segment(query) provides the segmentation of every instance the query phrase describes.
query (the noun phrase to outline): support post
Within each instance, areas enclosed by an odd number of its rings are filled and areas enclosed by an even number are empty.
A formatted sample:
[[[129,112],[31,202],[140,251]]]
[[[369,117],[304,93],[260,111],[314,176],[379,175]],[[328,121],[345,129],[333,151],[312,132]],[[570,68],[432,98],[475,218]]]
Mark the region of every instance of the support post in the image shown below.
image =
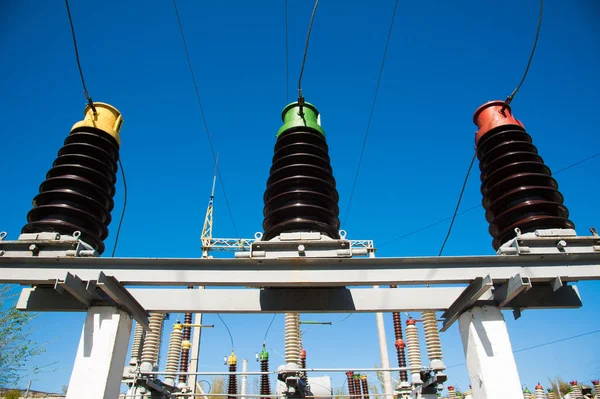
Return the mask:
[[[390,365],[387,347],[387,343],[384,322],[383,314],[379,311],[376,315],[376,320],[378,333],[380,353],[382,365],[382,368],[389,369]],[[384,392],[386,399],[389,399],[393,397],[393,386],[391,372],[389,371],[383,371]],[[374,286],[374,288],[378,288],[378,286]]]
[[[493,399],[516,398],[522,397],[522,389],[504,317],[498,308],[491,306],[475,307],[462,313],[459,318],[459,327],[464,349],[468,371],[472,386],[473,396],[480,399]]]
[[[125,363],[132,326],[132,319],[128,314],[113,307],[103,306],[94,306],[88,310],[83,329],[68,389],[66,399],[113,399],[118,397],[122,378],[122,370]]]
[[[189,372],[197,372],[200,350],[201,330],[203,329],[200,327],[193,327],[192,341],[192,345],[190,353],[190,357]],[[196,385],[197,379],[198,379],[196,375],[190,375],[188,378],[188,386],[191,387],[193,393],[196,393],[197,389]],[[194,316],[194,324],[198,325],[202,325],[202,314],[197,312]],[[203,285],[196,288],[199,289],[204,289]]]

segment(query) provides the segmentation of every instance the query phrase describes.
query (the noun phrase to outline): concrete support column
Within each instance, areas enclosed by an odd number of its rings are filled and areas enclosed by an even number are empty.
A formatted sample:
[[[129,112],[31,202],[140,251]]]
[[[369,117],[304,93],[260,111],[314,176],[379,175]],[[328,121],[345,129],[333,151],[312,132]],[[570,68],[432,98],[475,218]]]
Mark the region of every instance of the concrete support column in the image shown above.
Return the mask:
[[[464,349],[468,371],[472,385],[473,397],[480,399],[495,399],[516,398],[523,397],[522,389],[504,317],[498,308],[490,306],[485,306],[474,308],[463,313],[459,318],[459,327]]]
[[[390,368],[389,356],[388,355],[386,336],[384,322],[383,313],[376,313],[376,320],[378,333],[380,352],[381,360],[382,364],[382,368]],[[385,399],[389,399],[393,397],[393,389],[392,376],[390,371],[382,371],[383,375],[384,389]],[[378,288],[376,285],[374,288]]]
[[[68,399],[114,399],[119,397],[123,366],[126,359],[128,346],[132,328],[132,320],[128,314],[113,307],[103,306],[95,306],[88,310],[83,329],[66,397]]]

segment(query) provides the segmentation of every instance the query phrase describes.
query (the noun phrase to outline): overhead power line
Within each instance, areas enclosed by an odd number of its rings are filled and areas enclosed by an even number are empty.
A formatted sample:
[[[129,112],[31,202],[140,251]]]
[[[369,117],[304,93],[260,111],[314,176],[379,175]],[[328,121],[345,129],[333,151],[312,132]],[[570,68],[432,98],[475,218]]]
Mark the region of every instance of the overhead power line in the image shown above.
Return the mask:
[[[378,246],[380,248],[408,237],[429,229],[441,224],[449,220],[453,220],[453,216],[449,216],[430,224],[397,237]],[[588,157],[573,163],[565,167],[560,169],[553,173],[554,176],[559,174],[574,167],[578,166],[588,161],[596,158],[600,156],[600,152],[599,152]],[[476,205],[471,207],[464,211],[457,213],[456,216],[460,216],[477,209],[481,208],[481,205]]]
[[[182,25],[177,6],[176,0],[173,0],[173,4],[182,40],[187,62],[195,91],[198,104],[208,142],[215,164],[217,163],[217,155],[215,150],[213,144],[207,121],[201,99],[197,83],[193,69]],[[220,184],[222,188],[225,202],[236,237],[238,235],[237,229],[228,199],[224,183],[219,168],[217,168],[217,173]]]
[[[289,7],[288,0],[285,0],[285,75],[286,83],[285,81],[286,95],[286,105],[289,101],[289,11]]]
[[[396,13],[398,6],[398,0],[396,0],[387,37],[380,67],[374,95],[365,133],[359,159],[356,172],[353,183],[345,215],[341,227],[343,228],[348,217],[357,183],[367,142],[371,124],[373,117],[376,104],[381,81],[384,69],[386,58],[393,29]]]
[[[225,327],[228,333],[230,339],[232,350],[233,352],[234,348],[234,343],[232,335],[230,330],[228,326],[220,314],[217,314],[218,317],[221,321]]]
[[[298,81],[298,101],[300,108],[300,115],[303,116],[303,111],[304,99],[302,91],[302,80],[304,72],[306,61],[309,45],[310,37],[314,20],[319,2],[319,0],[316,0],[313,9],[308,29],[301,68]]]
[[[542,23],[543,16],[543,12],[544,0],[540,0],[539,18],[534,42],[524,73],[519,83],[512,93],[509,95],[505,101],[505,105],[503,106],[502,110],[511,103],[514,97],[519,90],[523,84],[526,78],[528,73],[534,56],[538,41]]]
[[[119,169],[120,169],[123,182],[124,191],[123,198],[123,206],[115,238],[115,242],[113,248],[111,257],[114,257],[115,255],[119,240],[121,228],[126,211],[127,203],[127,185],[126,181],[125,174],[120,156],[118,161],[119,165]]]

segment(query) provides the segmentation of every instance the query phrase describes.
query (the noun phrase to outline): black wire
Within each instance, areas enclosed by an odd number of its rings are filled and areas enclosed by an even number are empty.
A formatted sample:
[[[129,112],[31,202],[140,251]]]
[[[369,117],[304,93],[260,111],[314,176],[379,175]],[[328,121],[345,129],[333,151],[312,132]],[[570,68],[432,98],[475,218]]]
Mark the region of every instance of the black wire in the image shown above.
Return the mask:
[[[206,380],[200,380],[198,381],[197,382],[197,383],[202,382],[206,382],[209,386],[209,391],[204,393],[209,394],[210,394],[212,390],[212,386],[210,382]],[[194,390],[195,392],[195,389]]]
[[[332,322],[332,324],[337,324],[341,323],[345,321],[349,318],[354,315],[354,313],[350,313],[350,314],[343,318],[343,319],[336,321]]]
[[[72,35],[72,39],[74,47],[77,65],[79,72],[82,84],[85,97],[94,114],[98,114],[92,100],[88,93],[84,78],[84,76],[81,65],[79,55],[78,49],[74,27],[68,0],[65,0],[66,7],[69,21]]]
[[[217,315],[221,321],[224,325],[229,335],[231,343],[232,348],[232,352],[234,348],[234,343],[232,335],[227,325],[223,319],[220,315],[221,314],[217,314]]]
[[[400,240],[429,229],[445,222],[452,219],[452,216],[450,216],[439,220],[433,223],[405,234],[397,237],[378,246],[380,248],[392,243]],[[576,162],[565,167],[553,173],[553,175],[557,175],[567,170],[582,164],[599,156],[600,156],[600,152],[591,156]],[[465,214],[481,207],[481,205],[475,205],[462,212],[459,213],[455,216],[459,216]]]
[[[277,315],[278,314],[273,314],[273,316],[265,333],[263,342],[266,344],[266,342],[267,336],[272,325]]]
[[[285,63],[286,85],[286,104],[289,103],[289,27],[288,14],[289,16],[288,9],[288,0],[285,0]]]
[[[517,353],[550,345],[574,339],[593,334],[600,333],[600,329],[572,336],[571,336],[557,340],[527,347],[523,348],[513,351],[513,353]],[[457,364],[446,367],[448,369],[464,365],[467,363],[460,363],[462,364]]]
[[[215,151],[213,145],[204,110],[199,92],[199,91],[192,65],[183,29],[178,10],[176,0],[173,0],[173,3],[182,40],[189,69],[192,79],[198,104],[209,145],[215,164],[217,164],[217,156]],[[220,170],[217,166],[217,173],[223,192],[226,205],[236,237],[238,236],[237,227],[235,223],[222,178],[220,172]]]
[[[124,192],[123,206],[122,211],[119,222],[115,238],[115,242],[113,248],[111,257],[114,257],[117,247],[119,239],[121,229],[126,210],[127,202],[127,185],[125,175],[121,159],[120,157],[118,161],[119,165],[123,182]]]
[[[311,35],[312,27],[317,8],[318,6],[319,0],[316,0],[314,6],[311,17],[308,29],[302,63],[298,81],[298,94],[300,105],[302,106],[303,99],[302,88],[301,89],[302,79],[303,75],[308,51],[310,35]],[[302,115],[302,108],[299,113]]]
[[[541,28],[542,23],[543,11],[544,0],[540,0],[540,10],[539,17],[535,39],[529,59],[523,76],[517,87],[515,89],[507,98],[505,101],[505,105],[503,106],[502,111],[511,103],[514,97],[524,82],[526,78],[532,62],[537,45]]]
[[[452,219],[447,233],[439,252],[438,256],[442,256],[443,251],[451,233],[453,225],[457,216],[462,199],[464,193],[467,185],[468,179],[476,158],[476,151],[473,156],[467,171],[461,190]]]
[[[365,150],[376,103],[381,80],[385,64],[387,52],[392,34],[398,4],[398,0],[396,0],[386,42],[381,64],[374,94],[373,100],[365,133],[360,155],[354,180],[350,195],[348,204],[344,218],[341,227],[343,228],[347,219],[355,190]]]

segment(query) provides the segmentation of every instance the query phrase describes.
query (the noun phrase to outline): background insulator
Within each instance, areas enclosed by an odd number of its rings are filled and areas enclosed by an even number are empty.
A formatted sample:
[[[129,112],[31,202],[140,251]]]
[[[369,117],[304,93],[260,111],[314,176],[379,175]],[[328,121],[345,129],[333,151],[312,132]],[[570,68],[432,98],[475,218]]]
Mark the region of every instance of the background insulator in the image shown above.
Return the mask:
[[[302,349],[301,351],[300,362],[300,368],[303,369],[307,369],[306,353],[307,355],[306,350]],[[305,384],[309,384],[308,383],[307,371],[303,371],[301,374],[301,377]]]
[[[271,393],[270,386],[269,374],[262,374],[261,377],[260,390],[260,394],[263,395],[267,395],[261,399],[268,399],[268,395],[272,394]],[[261,359],[260,364],[261,372],[268,372],[269,370],[269,364],[268,357],[266,358]]]
[[[483,200],[487,220],[490,224],[489,231],[493,238],[492,246],[497,250],[500,246],[516,236],[515,228],[519,228],[523,233],[532,232],[538,229],[563,228],[572,229],[575,225],[568,219],[569,213],[563,203],[563,197],[559,191],[557,182],[552,178],[550,170],[539,155],[537,148],[533,145],[531,136],[527,133],[521,123],[512,116],[510,107],[502,101],[494,101],[483,105],[474,113],[474,122],[479,128],[476,137],[477,154],[480,164]]]
[[[165,368],[166,372],[172,374],[165,374],[165,382],[169,385],[174,386],[180,361],[181,350],[182,344],[182,327],[180,323],[176,323],[173,327],[170,338],[167,355],[167,360]]]
[[[362,388],[363,399],[370,399],[369,396],[369,390],[367,376],[365,375],[363,375],[359,378],[361,378],[361,382]]]
[[[180,366],[180,371],[183,373],[188,373],[189,357],[190,348],[189,348],[191,336],[191,327],[185,326],[183,329],[182,340],[186,345],[182,345],[181,353]],[[192,323],[192,313],[185,313],[184,318],[184,325],[188,325]],[[188,378],[187,374],[179,374],[179,382],[183,383],[187,383]]]
[[[355,396],[356,399],[361,399],[361,388],[360,375],[356,374],[354,374],[353,379],[354,390]]]
[[[394,333],[395,334],[397,355],[398,359],[398,366],[401,368],[406,367],[407,365],[405,350],[405,344],[403,340],[403,336],[401,322],[401,316],[399,312],[392,312],[393,319]],[[408,382],[408,375],[407,370],[400,370],[399,374],[400,376],[400,381],[404,382]],[[389,286],[392,288],[396,288],[396,286]]]
[[[353,381],[354,372],[352,371],[348,371],[344,374],[346,374],[347,378],[348,391],[350,399],[352,399],[356,397],[355,388]]]
[[[339,238],[339,212],[338,203],[339,197],[328,154],[328,148],[323,130],[318,123],[318,110],[310,104],[304,104],[304,118],[300,117],[298,103],[292,103],[283,110],[284,125],[278,133],[272,165],[264,197],[264,240],[269,240],[284,232],[314,231],[323,233],[333,238]]]
[[[80,238],[101,254],[105,249],[103,241],[107,238],[113,205],[119,149],[119,132],[122,121],[120,113],[110,105],[101,103],[94,103],[97,112],[95,115],[88,104],[84,121],[75,124],[47,175],[45,181],[39,186],[39,194],[33,199],[33,207],[27,216],[28,223],[22,229],[22,233],[56,232],[62,234],[71,235],[76,231],[82,232]]]
[[[228,380],[228,395],[232,395],[227,397],[229,398],[227,399],[236,399],[238,398],[234,395],[237,395],[237,375],[235,374],[230,374]],[[237,364],[235,363],[229,365],[229,372],[232,373],[236,373],[237,371]]]
[[[146,363],[153,368],[151,370],[156,370],[159,360],[162,333],[165,314],[159,313],[151,312],[149,316],[149,326],[150,330],[146,335],[144,341],[141,358],[141,363]]]

